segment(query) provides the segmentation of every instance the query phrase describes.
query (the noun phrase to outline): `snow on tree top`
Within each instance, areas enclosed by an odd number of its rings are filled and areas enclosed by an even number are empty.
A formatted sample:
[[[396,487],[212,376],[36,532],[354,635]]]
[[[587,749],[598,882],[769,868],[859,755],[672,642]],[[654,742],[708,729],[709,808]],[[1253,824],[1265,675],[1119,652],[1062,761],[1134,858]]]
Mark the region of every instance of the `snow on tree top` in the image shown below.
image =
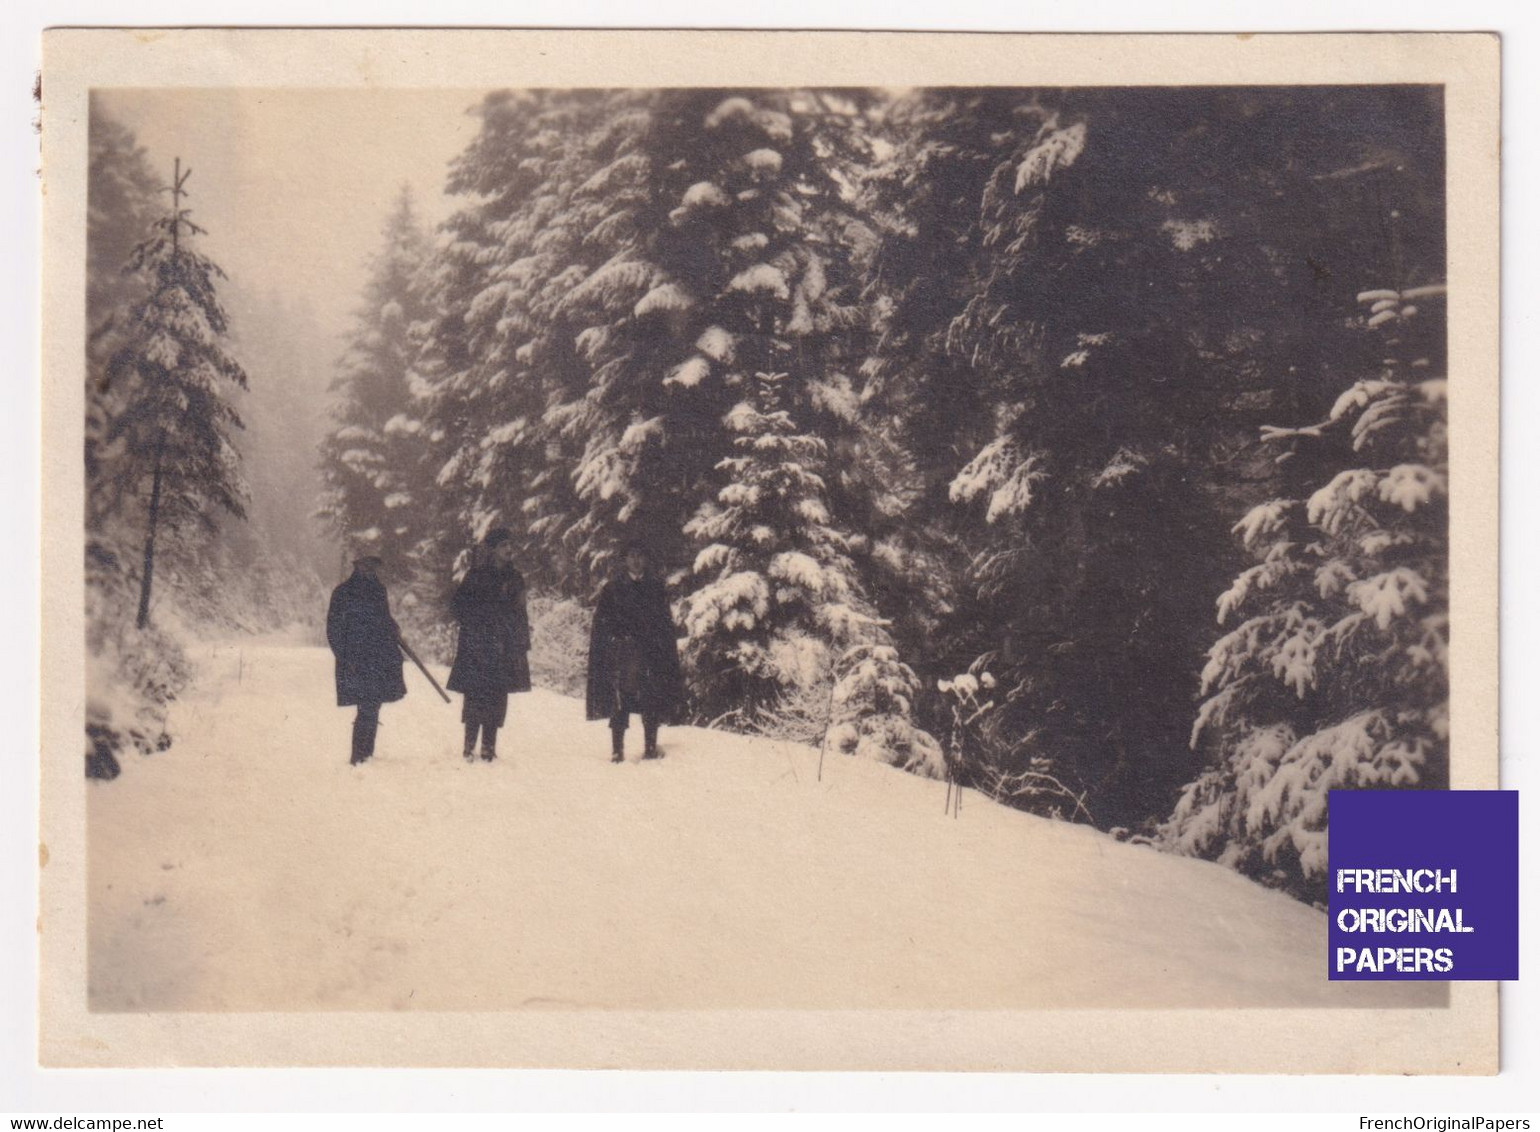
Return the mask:
[[[384,425],[384,430],[387,434],[396,435],[415,435],[422,430],[422,422],[411,418],[403,413],[398,413],[390,418]]]
[[[705,126],[709,129],[715,129],[729,122],[736,122],[756,126],[771,140],[779,142],[789,141],[793,135],[791,117],[779,111],[758,109],[749,99],[735,95],[725,100],[705,117]]]
[[[1400,383],[1384,380],[1366,380],[1357,382],[1338,397],[1329,415],[1330,420],[1336,421],[1355,409],[1364,409],[1375,398],[1397,388]]]
[[[835,374],[827,381],[809,382],[809,390],[814,407],[848,423],[856,423],[860,415],[860,397],[849,377],[843,374]]]
[[[1148,459],[1142,455],[1121,447],[1109,462],[1091,479],[1091,485],[1094,489],[1117,485],[1129,476],[1148,466]]]
[[[579,353],[588,361],[592,362],[608,341],[610,336],[610,329],[606,326],[601,325],[586,328],[577,335],[574,341],[575,346]]]
[[[176,339],[165,333],[155,333],[143,351],[143,356],[151,363],[168,370],[175,370],[180,354],[180,346]]]
[[[716,207],[724,207],[730,203],[729,196],[720,188],[710,181],[702,181],[689,186],[681,200],[682,207],[689,209]]]
[[[522,416],[489,430],[481,440],[480,445],[483,449],[503,446],[515,443],[527,435],[529,430],[529,421]]]
[[[744,433],[754,429],[763,416],[751,402],[743,401],[734,405],[723,417],[724,424],[734,432]]]
[[[781,299],[789,298],[790,292],[784,272],[768,264],[760,263],[741,272],[732,279],[727,289],[751,293],[760,292],[769,292]]]
[[[1239,535],[1244,546],[1250,548],[1262,537],[1282,529],[1284,516],[1288,509],[1294,505],[1292,500],[1275,499],[1266,503],[1255,506],[1232,528],[1232,532]]]
[[[638,301],[633,312],[636,317],[642,317],[652,313],[667,313],[685,310],[694,305],[694,300],[678,283],[668,282],[654,288]]]
[[[740,571],[712,581],[689,597],[685,621],[690,639],[701,639],[720,625],[728,629],[750,629],[769,612],[770,589],[764,577],[755,571]]]
[[[732,554],[732,549],[724,543],[712,543],[701,550],[697,555],[692,565],[692,572],[697,573],[704,573],[721,567],[726,564]]]
[[[1308,688],[1315,686],[1316,649],[1311,631],[1300,631],[1290,636],[1280,645],[1272,658],[1273,674],[1285,685],[1294,688],[1298,697],[1303,698]]]
[[[1424,505],[1435,497],[1447,494],[1447,485],[1443,475],[1424,465],[1402,464],[1392,468],[1386,473],[1379,486],[1379,495],[1382,501],[1399,506],[1409,513]]]
[[[770,662],[780,683],[798,688],[810,688],[816,685],[828,669],[831,651],[824,642],[805,633],[781,631],[773,637],[768,648]]]
[[[745,154],[743,160],[748,167],[755,172],[764,175],[771,175],[779,173],[782,167],[783,161],[782,155],[774,149],[762,147]]]
[[[823,596],[826,590],[833,594],[843,588],[839,579],[808,554],[796,551],[787,551],[775,555],[771,560],[768,570],[770,576],[778,580],[791,583],[816,596]]]
[[[724,100],[706,116],[704,123],[708,129],[714,129],[729,120],[751,120],[755,112],[755,105],[748,99],[738,95]]]
[[[1325,486],[1312,494],[1307,505],[1307,515],[1310,522],[1319,526],[1329,534],[1337,534],[1348,520],[1356,514],[1355,505],[1377,488],[1378,477],[1373,471],[1366,469],[1349,469],[1338,474]]]
[[[622,156],[611,162],[589,177],[575,192],[574,196],[597,195],[602,194],[617,182],[639,183],[646,175],[651,163],[650,159],[645,153],[633,152]]]
[[[709,375],[710,367],[706,359],[699,356],[693,356],[669,371],[663,384],[691,388],[696,386]]]
[[[1037,457],[1030,455],[1022,456],[1011,437],[1002,437],[988,444],[953,480],[949,488],[949,497],[955,502],[969,502],[986,491],[990,497],[985,520],[992,523],[1002,515],[1024,511],[1033,499],[1032,486],[1047,476],[1036,469]]]
[[[650,439],[663,436],[664,430],[664,417],[655,416],[646,420],[634,422],[625,429],[618,446],[621,451],[634,454],[644,448]]]
[[[559,305],[559,309],[592,303],[599,306],[607,306],[630,296],[643,294],[651,285],[654,272],[651,265],[629,258],[629,251],[621,251],[570,290]]]
[[[507,280],[498,280],[485,288],[474,297],[464,316],[466,323],[474,323],[485,319],[492,310],[502,308],[514,292],[514,284]]]
[[[456,451],[442,466],[435,478],[438,485],[446,486],[458,475],[461,465],[467,457],[467,450],[462,448]]]
[[[976,696],[981,685],[978,678],[969,673],[963,673],[950,680],[938,680],[938,690],[945,692],[955,691],[966,696]]]
[[[791,141],[793,134],[791,117],[781,112],[765,110],[755,116],[755,122],[771,140],[779,142]]]
[[[721,363],[730,363],[733,357],[735,340],[733,335],[722,327],[713,325],[702,332],[695,345],[706,357]]]
[[[1086,137],[1085,123],[1077,123],[1069,128],[1055,131],[1045,140],[1032,149],[1018,167],[1015,182],[1015,192],[1019,194],[1028,187],[1046,183],[1055,171],[1073,164],[1084,149]]]
[[[377,453],[363,449],[350,449],[343,452],[339,457],[340,461],[357,470],[380,462],[381,458]]]
[[[817,525],[825,525],[831,521],[831,516],[827,507],[819,500],[815,498],[805,498],[798,501],[794,508],[795,513],[808,522]]]
[[[1410,603],[1425,604],[1428,599],[1428,583],[1418,572],[1406,567],[1397,567],[1391,570],[1351,584],[1347,589],[1349,597],[1363,612],[1374,620],[1379,629],[1387,631],[1392,620],[1405,614]]]

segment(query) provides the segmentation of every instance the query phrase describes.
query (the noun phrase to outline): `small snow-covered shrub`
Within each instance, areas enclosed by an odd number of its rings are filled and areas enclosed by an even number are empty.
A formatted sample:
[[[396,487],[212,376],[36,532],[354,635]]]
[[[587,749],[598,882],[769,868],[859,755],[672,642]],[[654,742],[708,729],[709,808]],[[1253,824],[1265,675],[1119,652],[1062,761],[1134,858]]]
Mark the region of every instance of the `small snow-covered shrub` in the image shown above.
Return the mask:
[[[87,555],[86,618],[87,675],[86,679],[85,770],[87,777],[113,779],[121,772],[120,756],[132,749],[146,755],[170,748],[172,739],[167,729],[167,708],[189,682],[193,669],[178,637],[158,621],[141,630],[134,627],[136,581],[120,570],[117,558],[99,543],[92,542]]]
[[[814,681],[788,687],[771,704],[764,704],[747,711],[739,708],[707,721],[712,726],[773,739],[815,746],[822,743],[829,729],[833,683],[830,674],[826,673]]]
[[[825,740],[826,750],[872,758],[927,777],[942,777],[944,766],[943,751],[932,735],[914,723],[912,706],[920,683],[912,669],[901,661],[884,631],[876,628],[867,630],[868,641],[849,648],[840,663],[831,701],[831,725]]]
[[[938,690],[944,698],[951,718],[943,754],[946,778],[962,786],[970,786],[1006,805],[1056,819],[1092,821],[1083,793],[1072,791],[1054,772],[1053,760],[1037,749],[1037,732],[1020,733],[1005,723],[1006,716],[1001,710],[1016,690],[1001,684],[989,670],[989,655],[977,659],[966,672],[938,682]]]

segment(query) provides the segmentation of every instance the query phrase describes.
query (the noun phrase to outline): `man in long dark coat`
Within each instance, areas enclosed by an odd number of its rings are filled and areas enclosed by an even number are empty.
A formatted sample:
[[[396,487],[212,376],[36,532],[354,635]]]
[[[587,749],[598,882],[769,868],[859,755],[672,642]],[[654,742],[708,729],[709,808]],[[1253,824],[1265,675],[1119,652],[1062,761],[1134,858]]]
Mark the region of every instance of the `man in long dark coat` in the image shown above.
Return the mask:
[[[683,704],[683,685],[674,627],[663,583],[649,570],[649,557],[643,545],[633,543],[626,547],[623,570],[602,589],[593,621],[587,683],[587,715],[589,719],[608,719],[612,734],[612,762],[623,762],[623,738],[632,712],[642,716],[645,745],[643,759],[661,758],[657,737],[660,724],[675,719]]]
[[[531,685],[528,657],[531,641],[524,580],[512,561],[514,549],[508,528],[496,528],[484,538],[481,560],[469,570],[451,602],[458,625],[457,649],[447,688],[465,694],[462,716],[465,732],[463,755],[468,762],[475,759],[478,731],[481,739],[481,759],[490,762],[496,758],[496,735],[506,720],[509,693],[529,692]]]
[[[358,706],[353,726],[351,763],[357,765],[372,757],[382,703],[400,701],[406,693],[402,670],[403,656],[399,645],[400,631],[390,612],[386,590],[378,575],[381,558],[367,554],[355,560],[353,573],[332,592],[327,619],[327,639],[336,661],[336,689],[338,706]]]

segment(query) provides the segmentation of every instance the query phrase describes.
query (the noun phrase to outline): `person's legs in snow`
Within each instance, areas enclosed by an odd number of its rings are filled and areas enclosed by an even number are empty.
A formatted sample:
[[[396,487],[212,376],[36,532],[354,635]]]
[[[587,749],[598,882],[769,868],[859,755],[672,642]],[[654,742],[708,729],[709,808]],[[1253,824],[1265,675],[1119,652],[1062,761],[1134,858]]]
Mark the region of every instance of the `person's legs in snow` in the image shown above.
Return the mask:
[[[619,763],[624,761],[624,736],[628,725],[629,713],[623,710],[619,710],[610,718],[610,726],[612,738],[611,762]]]
[[[377,703],[360,703],[353,725],[350,763],[356,765],[365,762],[373,755],[381,705]]]

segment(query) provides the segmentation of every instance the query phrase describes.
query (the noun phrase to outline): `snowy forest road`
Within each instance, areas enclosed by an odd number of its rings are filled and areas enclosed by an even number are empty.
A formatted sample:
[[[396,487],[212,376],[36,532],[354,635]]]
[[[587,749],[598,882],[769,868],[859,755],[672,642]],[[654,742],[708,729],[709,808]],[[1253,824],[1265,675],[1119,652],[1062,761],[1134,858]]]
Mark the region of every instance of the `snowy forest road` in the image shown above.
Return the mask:
[[[1118,842],[1097,831],[1015,812],[968,793],[958,819],[943,815],[944,786],[862,759],[831,757],[819,782],[815,749],[690,727],[664,730],[665,760],[610,765],[605,724],[584,722],[581,703],[545,691],[514,697],[498,763],[464,763],[458,714],[409,671],[407,700],[385,708],[375,760],[358,768],[347,762],[350,711],[334,707],[331,658],[324,649],[248,639],[207,648],[196,687],[173,708],[173,749],[129,762],[116,782],[88,782],[90,1006],[99,1011],[877,1008],[932,1009],[1272,1006],[1434,1006],[1446,1001],[1442,985],[1328,983],[1323,915],[1221,867]]]

